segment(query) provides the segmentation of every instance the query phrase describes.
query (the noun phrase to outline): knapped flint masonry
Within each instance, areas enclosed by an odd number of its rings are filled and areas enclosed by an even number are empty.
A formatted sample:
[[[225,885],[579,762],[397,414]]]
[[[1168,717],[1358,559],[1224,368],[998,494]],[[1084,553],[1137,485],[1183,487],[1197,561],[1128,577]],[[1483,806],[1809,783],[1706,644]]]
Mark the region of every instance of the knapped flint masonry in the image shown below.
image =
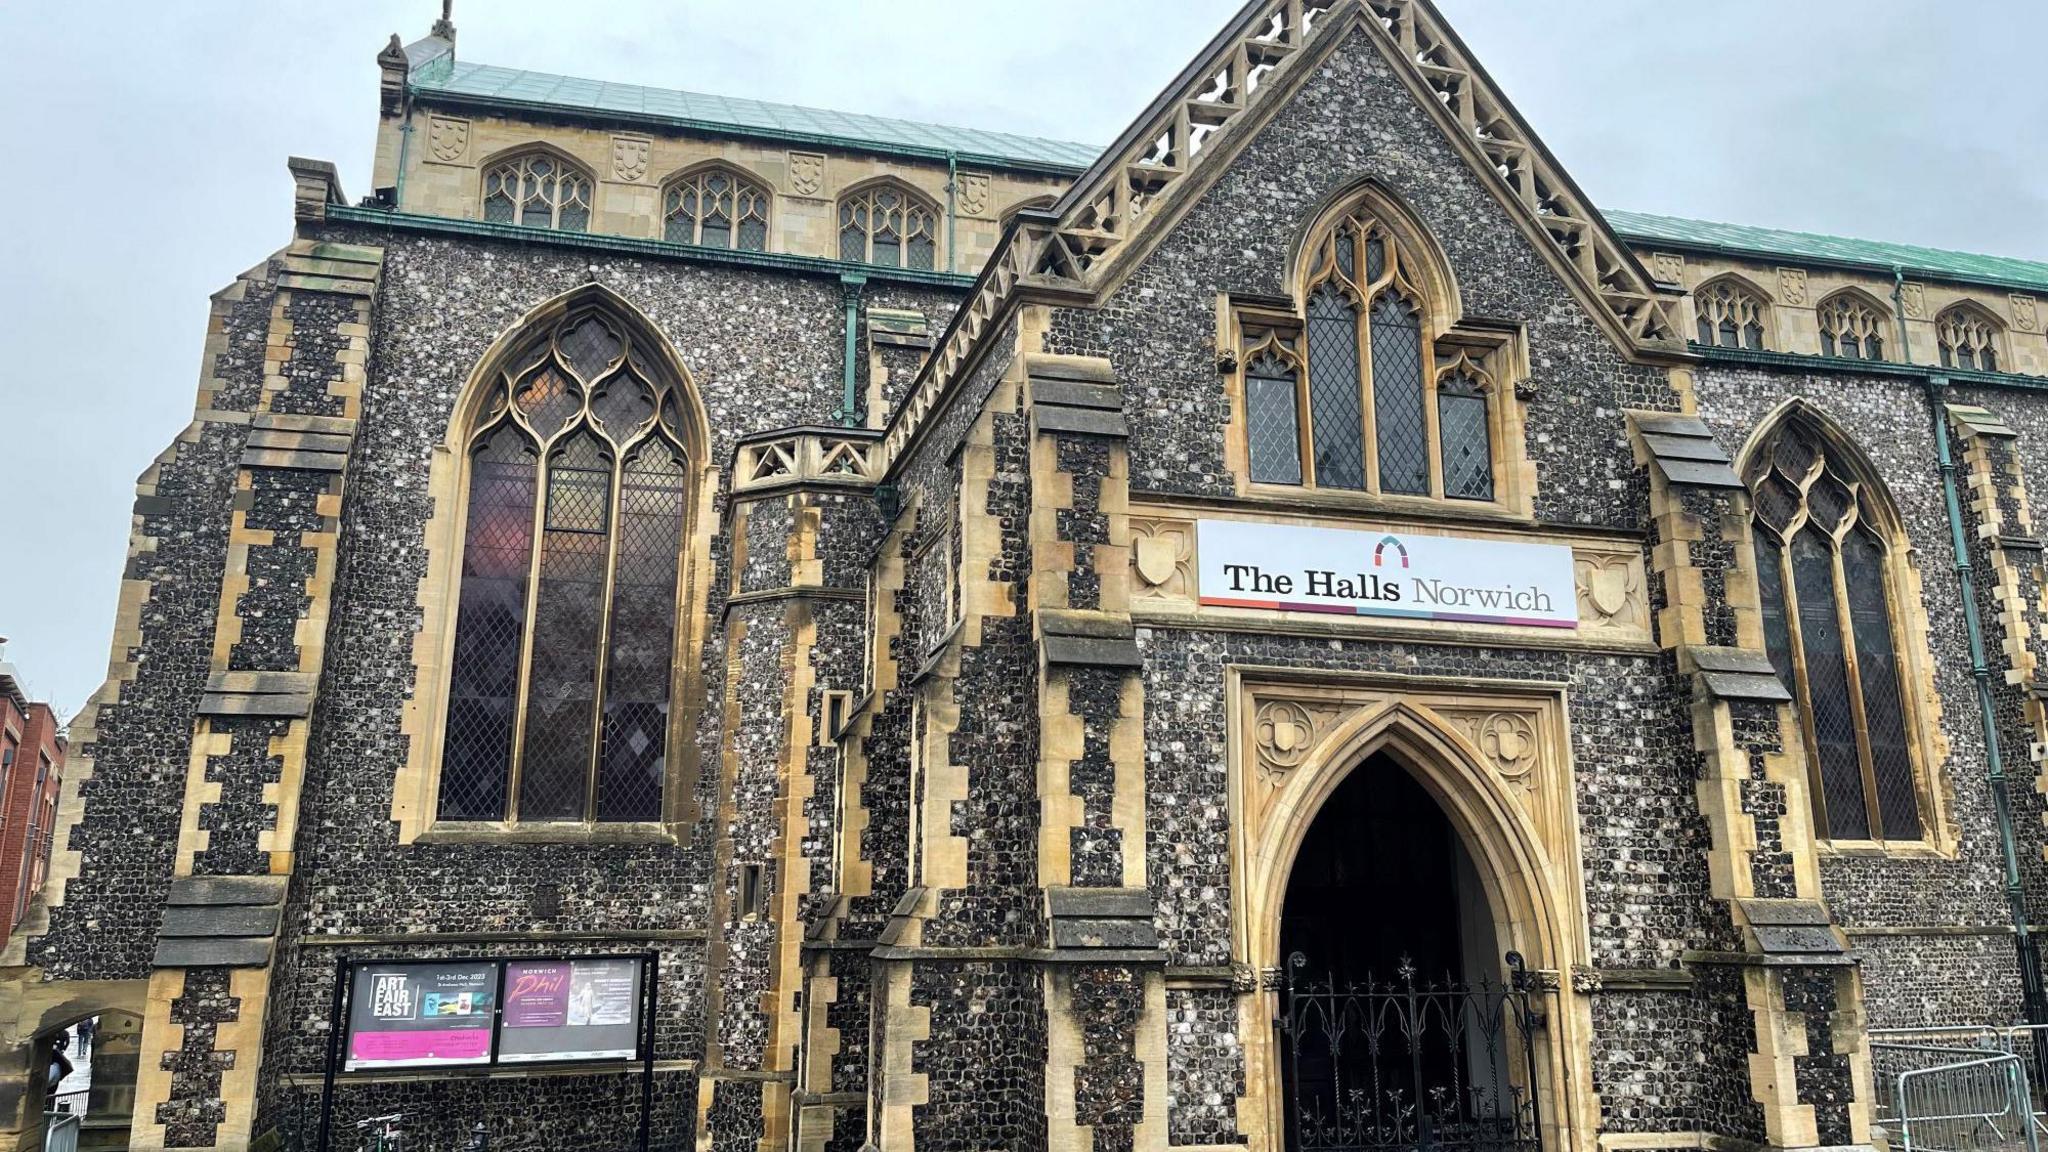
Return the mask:
[[[452,20],[383,51],[374,189],[351,204],[332,165],[298,158],[286,246],[214,295],[193,421],[140,477],[108,682],[74,725],[50,884],[7,944],[0,1124],[25,1148],[39,1138],[48,1037],[86,1015],[103,1019],[88,1145],[156,1150],[297,1147],[400,1111],[414,1145],[618,1149],[736,1152],[1213,1152],[1445,1147],[1597,1152],[1871,1145],[1873,1029],[2014,1023],[2040,1010],[2032,924],[2048,917],[2043,588],[2029,477],[2048,442],[2048,265],[1597,211],[1426,0],[1253,0],[1109,149],[546,76],[461,59]]]

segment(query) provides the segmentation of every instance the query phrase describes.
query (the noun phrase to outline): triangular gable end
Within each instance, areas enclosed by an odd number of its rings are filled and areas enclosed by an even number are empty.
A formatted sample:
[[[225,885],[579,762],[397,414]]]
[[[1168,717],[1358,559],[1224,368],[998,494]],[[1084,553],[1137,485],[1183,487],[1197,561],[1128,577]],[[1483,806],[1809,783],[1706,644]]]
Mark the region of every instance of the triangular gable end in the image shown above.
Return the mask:
[[[883,448],[893,462],[975,351],[980,336],[1023,292],[1040,299],[1086,302],[1104,298],[1185,208],[1213,183],[1352,27],[1365,27],[1395,70],[1477,172],[1494,174],[1486,183],[1625,353],[1684,354],[1676,291],[1661,291],[1427,0],[1252,0],[1048,212],[1022,212],[893,421]]]

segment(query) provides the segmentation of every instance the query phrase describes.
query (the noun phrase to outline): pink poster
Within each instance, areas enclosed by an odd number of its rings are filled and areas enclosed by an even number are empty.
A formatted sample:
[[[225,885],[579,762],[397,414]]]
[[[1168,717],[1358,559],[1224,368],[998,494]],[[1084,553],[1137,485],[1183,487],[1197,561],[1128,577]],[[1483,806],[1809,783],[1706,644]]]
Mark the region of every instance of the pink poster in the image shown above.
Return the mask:
[[[507,1028],[562,1028],[568,1021],[572,965],[567,962],[535,962],[513,961],[506,964],[503,1025]]]

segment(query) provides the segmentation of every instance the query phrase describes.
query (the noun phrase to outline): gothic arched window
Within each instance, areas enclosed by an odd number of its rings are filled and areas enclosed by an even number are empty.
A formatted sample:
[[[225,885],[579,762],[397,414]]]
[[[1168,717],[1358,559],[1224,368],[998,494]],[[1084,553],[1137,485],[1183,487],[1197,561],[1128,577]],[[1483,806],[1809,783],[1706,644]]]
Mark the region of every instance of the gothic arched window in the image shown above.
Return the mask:
[[[1942,367],[1994,372],[2001,371],[1998,344],[1999,324],[1979,307],[1966,303],[1956,305],[1941,314],[1937,320],[1937,335]]]
[[[664,191],[664,238],[670,242],[758,252],[766,251],[771,198],[765,187],[729,169],[713,167],[688,174],[669,183]]]
[[[1310,250],[1308,280],[1298,338],[1266,332],[1245,357],[1244,418],[1251,482],[1386,495],[1493,501],[1495,497],[1491,380],[1467,360],[1460,372],[1437,373],[1423,267],[1389,228],[1367,215],[1348,215]]]
[[[1774,668],[1795,699],[1809,761],[1816,829],[1825,838],[1852,841],[1913,841],[1925,838],[1925,824],[1911,745],[1910,688],[1900,633],[1895,535],[1882,493],[1858,457],[1837,442],[1813,415],[1795,408],[1754,450],[1745,478],[1753,497],[1757,581],[1767,653]]]
[[[897,182],[887,181],[857,189],[841,199],[838,206],[840,259],[851,262],[923,270],[936,269],[938,209],[922,196]]]
[[[1884,362],[1888,318],[1880,308],[1857,293],[1844,290],[1819,304],[1817,312],[1822,352],[1826,356]]]
[[[1694,295],[1698,326],[1698,343],[1708,346],[1762,350],[1767,349],[1766,324],[1768,308],[1761,295],[1731,277],[1725,277],[1701,286]]]
[[[668,768],[682,566],[695,475],[682,426],[685,398],[652,357],[604,312],[587,308],[556,324],[497,376],[470,439],[463,546],[437,811],[442,821],[541,823],[655,822],[661,819]]]
[[[489,222],[512,224],[524,227],[586,233],[591,219],[593,181],[589,174],[550,152],[534,151],[504,160],[486,169],[483,187],[483,218]]]

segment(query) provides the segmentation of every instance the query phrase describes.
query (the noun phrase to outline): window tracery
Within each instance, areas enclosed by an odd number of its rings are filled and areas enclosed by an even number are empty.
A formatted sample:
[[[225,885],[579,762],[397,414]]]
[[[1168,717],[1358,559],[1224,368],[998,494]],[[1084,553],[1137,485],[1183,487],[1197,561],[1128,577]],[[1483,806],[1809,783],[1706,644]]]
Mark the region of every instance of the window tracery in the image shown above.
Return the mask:
[[[547,230],[587,232],[590,224],[593,182],[590,175],[550,152],[534,151],[510,158],[488,169],[483,180],[483,217],[486,221]]]
[[[838,212],[841,259],[850,262],[923,270],[936,269],[938,211],[926,199],[895,182],[884,182],[856,190],[840,200]]]
[[[1756,448],[1745,478],[1752,492],[1757,579],[1766,651],[1775,670],[1795,700],[1808,755],[1816,828],[1826,838],[1851,841],[1913,841],[1925,838],[1921,793],[1914,763],[1908,702],[1913,698],[1898,636],[1894,545],[1877,485],[1810,415],[1795,410]]]
[[[1695,293],[1698,343],[1708,346],[1762,350],[1767,349],[1766,326],[1768,308],[1761,296],[1731,278],[1723,278],[1702,286]]]
[[[499,375],[470,441],[465,526],[438,800],[440,820],[550,824],[660,821],[666,782],[683,551],[693,475],[681,428],[683,399],[619,326],[595,309],[572,314]]]
[[[1937,336],[1942,367],[1991,372],[2000,372],[2000,357],[1998,349],[1999,325],[1979,308],[1966,303],[1954,306],[1941,314],[1937,321]]]
[[[1308,284],[1299,318],[1248,331],[1242,361],[1247,467],[1250,482],[1342,492],[1492,502],[1495,498],[1492,379],[1470,356],[1460,356],[1457,370],[1439,373],[1425,268],[1390,227],[1363,212],[1344,216],[1310,251]]]
[[[1881,310],[1854,293],[1842,292],[1822,302],[1817,311],[1822,351],[1826,356],[1877,361],[1885,361],[1888,318]]]
[[[771,198],[763,186],[729,169],[715,167],[690,174],[671,182],[664,191],[664,238],[670,242],[758,252],[766,251]]]

